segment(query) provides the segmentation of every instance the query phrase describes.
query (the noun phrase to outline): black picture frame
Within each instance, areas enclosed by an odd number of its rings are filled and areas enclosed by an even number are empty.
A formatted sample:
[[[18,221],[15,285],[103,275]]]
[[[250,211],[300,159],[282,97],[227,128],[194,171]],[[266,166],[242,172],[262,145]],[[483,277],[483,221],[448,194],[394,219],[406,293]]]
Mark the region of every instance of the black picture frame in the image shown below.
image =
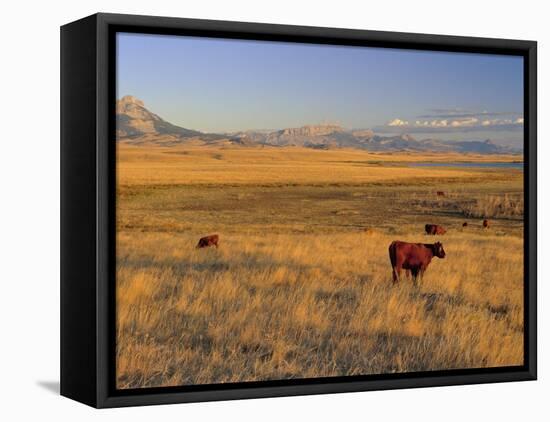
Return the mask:
[[[61,394],[96,408],[331,393],[530,380],[535,380],[537,375],[537,219],[536,211],[537,69],[537,46],[535,41],[527,41],[355,30],[128,15],[98,13],[61,27]],[[116,32],[204,36],[240,39],[397,48],[457,52],[473,52],[523,56],[524,60],[525,249],[524,330],[525,361],[523,366],[479,369],[468,369],[392,374],[174,387],[147,388],[132,390],[116,390],[114,382],[115,236],[114,202],[115,196],[115,60],[114,41]]]

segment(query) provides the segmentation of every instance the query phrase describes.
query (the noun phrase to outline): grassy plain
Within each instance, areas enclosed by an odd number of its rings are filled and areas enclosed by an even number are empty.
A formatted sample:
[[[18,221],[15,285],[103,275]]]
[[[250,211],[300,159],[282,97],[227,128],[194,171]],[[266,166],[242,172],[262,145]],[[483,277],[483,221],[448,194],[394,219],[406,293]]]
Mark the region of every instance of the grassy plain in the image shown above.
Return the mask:
[[[299,148],[179,147],[137,147],[119,144],[117,223],[117,387],[128,388],[415,371],[523,364],[523,227],[522,172],[512,169],[433,167],[408,167],[410,161],[517,161],[519,156],[376,154],[352,150],[319,151]],[[442,224],[449,232],[439,237],[448,255],[444,260],[434,259],[418,288],[408,279],[393,286],[387,248],[392,240],[432,243],[436,239],[422,234],[425,223]],[[214,233],[220,234],[220,249],[194,249],[199,237]],[[481,218],[490,217],[492,229],[482,230]],[[445,191],[445,197],[437,196],[435,191]]]

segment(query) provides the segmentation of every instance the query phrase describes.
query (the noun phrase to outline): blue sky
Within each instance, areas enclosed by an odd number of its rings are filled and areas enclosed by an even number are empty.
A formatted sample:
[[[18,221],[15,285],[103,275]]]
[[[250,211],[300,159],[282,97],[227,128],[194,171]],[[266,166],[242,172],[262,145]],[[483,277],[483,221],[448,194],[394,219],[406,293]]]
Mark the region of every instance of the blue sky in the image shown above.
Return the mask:
[[[521,57],[319,45],[136,34],[117,34],[117,98],[131,94],[144,101],[146,107],[172,123],[188,128],[214,132],[293,127],[324,122],[338,123],[347,128],[371,128],[380,133],[412,133],[417,137],[436,137],[442,139],[492,139],[509,144],[522,143],[523,109],[523,62]]]

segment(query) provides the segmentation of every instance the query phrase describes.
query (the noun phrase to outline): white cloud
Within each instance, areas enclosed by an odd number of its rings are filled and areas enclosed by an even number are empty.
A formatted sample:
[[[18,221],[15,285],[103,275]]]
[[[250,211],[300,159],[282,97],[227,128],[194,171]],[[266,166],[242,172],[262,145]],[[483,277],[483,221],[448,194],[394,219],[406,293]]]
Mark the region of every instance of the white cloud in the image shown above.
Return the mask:
[[[406,120],[396,118],[389,122],[388,122],[386,126],[395,127],[400,127],[404,129],[415,129],[424,128],[431,129],[452,130],[482,128],[487,129],[493,127],[502,128],[505,126],[523,125],[523,118],[517,118],[516,120],[506,119],[490,119],[480,120],[479,118],[470,116],[451,119],[443,119],[417,120],[411,124]]]
[[[394,119],[387,124],[389,126],[408,126],[409,124],[409,122],[407,121],[396,118],[397,119]]]
[[[451,125],[451,126],[456,127],[465,127],[472,126],[478,124],[479,120],[476,118],[462,118],[464,119],[454,120]]]
[[[427,127],[438,128],[457,127],[472,126],[478,124],[479,120],[476,118],[462,118],[460,119],[451,120],[447,119],[421,120],[416,120],[414,124],[410,126],[415,127]],[[392,122],[388,123],[388,126],[409,126],[407,123],[406,121],[399,119],[394,119]]]

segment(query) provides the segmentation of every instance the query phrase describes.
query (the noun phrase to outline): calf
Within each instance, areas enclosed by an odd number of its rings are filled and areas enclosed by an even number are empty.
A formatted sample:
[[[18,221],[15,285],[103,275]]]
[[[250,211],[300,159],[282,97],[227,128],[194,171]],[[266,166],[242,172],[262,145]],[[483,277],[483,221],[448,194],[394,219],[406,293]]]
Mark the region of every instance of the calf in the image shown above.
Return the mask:
[[[490,227],[490,223],[489,220],[485,219],[484,219],[482,224],[483,228],[488,228]]]
[[[466,223],[465,221],[462,225],[462,227],[467,227],[468,225],[467,221]]]
[[[392,278],[394,283],[399,281],[401,270],[404,269],[411,272],[413,278],[413,282],[416,286],[418,277],[423,275],[430,263],[433,257],[444,258],[446,254],[441,243],[437,242],[433,244],[411,243],[399,241],[393,241],[389,247],[389,255],[392,268]]]
[[[209,246],[214,246],[218,249],[219,235],[215,234],[211,235],[209,235],[201,238],[198,243],[196,247],[197,249],[202,248],[211,247]]]
[[[426,234],[431,235],[442,235],[446,233],[446,230],[441,226],[434,224],[426,224],[425,226],[425,230]]]

